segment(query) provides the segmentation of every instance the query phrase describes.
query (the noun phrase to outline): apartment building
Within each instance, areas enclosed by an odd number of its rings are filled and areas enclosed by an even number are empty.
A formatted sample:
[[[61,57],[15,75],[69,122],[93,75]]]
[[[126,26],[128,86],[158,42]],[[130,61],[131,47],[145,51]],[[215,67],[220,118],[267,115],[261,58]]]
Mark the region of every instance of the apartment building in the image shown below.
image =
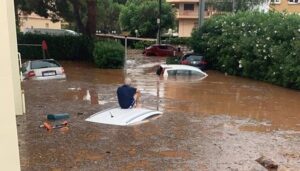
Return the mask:
[[[175,9],[176,7],[176,18],[178,21],[178,33],[179,37],[190,37],[193,29],[194,28],[198,26],[199,8],[199,0],[165,0],[168,2],[172,4]],[[204,17],[206,18],[210,16],[216,12],[216,11],[211,8],[207,8],[205,12],[205,16]]]
[[[45,18],[38,15],[34,13],[28,15],[24,14],[21,11],[20,18],[20,31],[22,32],[27,28],[42,28],[57,29],[61,29],[61,21],[56,22],[52,22],[50,18]]]
[[[274,10],[277,11],[282,12],[286,11],[292,13],[300,13],[300,0],[271,0],[270,3],[270,10]]]

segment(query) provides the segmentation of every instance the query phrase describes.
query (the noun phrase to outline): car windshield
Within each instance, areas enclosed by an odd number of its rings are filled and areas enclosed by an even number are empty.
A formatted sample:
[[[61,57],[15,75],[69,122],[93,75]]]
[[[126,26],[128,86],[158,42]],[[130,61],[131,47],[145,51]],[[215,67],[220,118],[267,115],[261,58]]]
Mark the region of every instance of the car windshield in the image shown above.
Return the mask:
[[[192,55],[190,56],[189,57],[188,55],[187,60],[192,61],[201,61],[203,57],[204,56],[198,56]]]
[[[36,61],[32,61],[31,64],[31,69],[35,69],[46,68],[56,67],[60,67],[60,66],[56,61],[52,60],[38,60]]]
[[[202,73],[197,71],[191,70],[181,69],[177,69],[175,70],[169,70],[167,71],[169,76],[206,76]]]

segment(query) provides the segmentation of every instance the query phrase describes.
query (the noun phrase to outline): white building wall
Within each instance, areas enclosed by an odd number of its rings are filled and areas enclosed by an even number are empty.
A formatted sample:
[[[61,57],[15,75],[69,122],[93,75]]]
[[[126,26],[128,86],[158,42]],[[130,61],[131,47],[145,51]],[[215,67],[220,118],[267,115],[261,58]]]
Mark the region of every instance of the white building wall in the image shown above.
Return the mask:
[[[16,112],[17,114],[16,106],[19,102],[16,102],[15,95],[19,93],[21,90],[16,91],[16,87],[20,87],[20,81],[17,81],[18,77],[18,69],[17,50],[16,31],[14,13],[14,1],[8,0],[2,0],[0,3],[0,31],[1,43],[0,50],[1,54],[0,73],[0,110],[1,108],[0,117],[0,161],[1,161],[0,168],[1,171],[20,171],[20,165],[18,145],[17,131],[16,122]]]

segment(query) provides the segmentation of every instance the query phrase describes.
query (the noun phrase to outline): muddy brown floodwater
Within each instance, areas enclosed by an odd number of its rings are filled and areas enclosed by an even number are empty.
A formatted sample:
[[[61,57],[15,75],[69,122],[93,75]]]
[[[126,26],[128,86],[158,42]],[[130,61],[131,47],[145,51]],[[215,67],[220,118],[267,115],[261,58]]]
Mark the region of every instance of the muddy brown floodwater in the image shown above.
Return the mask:
[[[239,77],[230,76],[214,71],[207,71],[209,76],[203,80],[199,80],[192,78],[172,78],[166,79],[158,78],[155,74],[155,66],[163,62],[165,58],[149,57],[143,57],[140,51],[129,51],[126,73],[122,70],[110,70],[98,69],[90,64],[79,62],[61,62],[65,69],[68,80],[26,81],[21,84],[25,90],[27,114],[17,117],[19,145],[22,171],[49,170],[55,171],[76,170],[94,171],[99,170],[178,170],[229,171],[234,170],[249,171],[247,170],[262,171],[266,169],[254,160],[264,156],[270,159],[280,166],[280,170],[300,170],[300,92],[279,87],[265,83]],[[101,110],[117,106],[116,89],[121,84],[126,74],[133,79],[133,84],[142,91],[142,102],[144,107],[163,111],[163,116],[158,119],[139,125],[126,127],[92,123],[84,121],[89,116]],[[38,126],[46,120],[46,113],[69,113],[69,129],[48,131]]]

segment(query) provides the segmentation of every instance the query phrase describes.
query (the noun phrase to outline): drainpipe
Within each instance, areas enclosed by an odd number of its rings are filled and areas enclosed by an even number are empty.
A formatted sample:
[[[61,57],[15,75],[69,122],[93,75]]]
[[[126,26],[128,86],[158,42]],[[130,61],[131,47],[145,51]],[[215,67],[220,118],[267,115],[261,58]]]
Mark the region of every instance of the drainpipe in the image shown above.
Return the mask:
[[[205,0],[199,0],[199,9],[198,20],[199,18],[198,25],[199,30],[202,26],[204,22],[205,8]]]

